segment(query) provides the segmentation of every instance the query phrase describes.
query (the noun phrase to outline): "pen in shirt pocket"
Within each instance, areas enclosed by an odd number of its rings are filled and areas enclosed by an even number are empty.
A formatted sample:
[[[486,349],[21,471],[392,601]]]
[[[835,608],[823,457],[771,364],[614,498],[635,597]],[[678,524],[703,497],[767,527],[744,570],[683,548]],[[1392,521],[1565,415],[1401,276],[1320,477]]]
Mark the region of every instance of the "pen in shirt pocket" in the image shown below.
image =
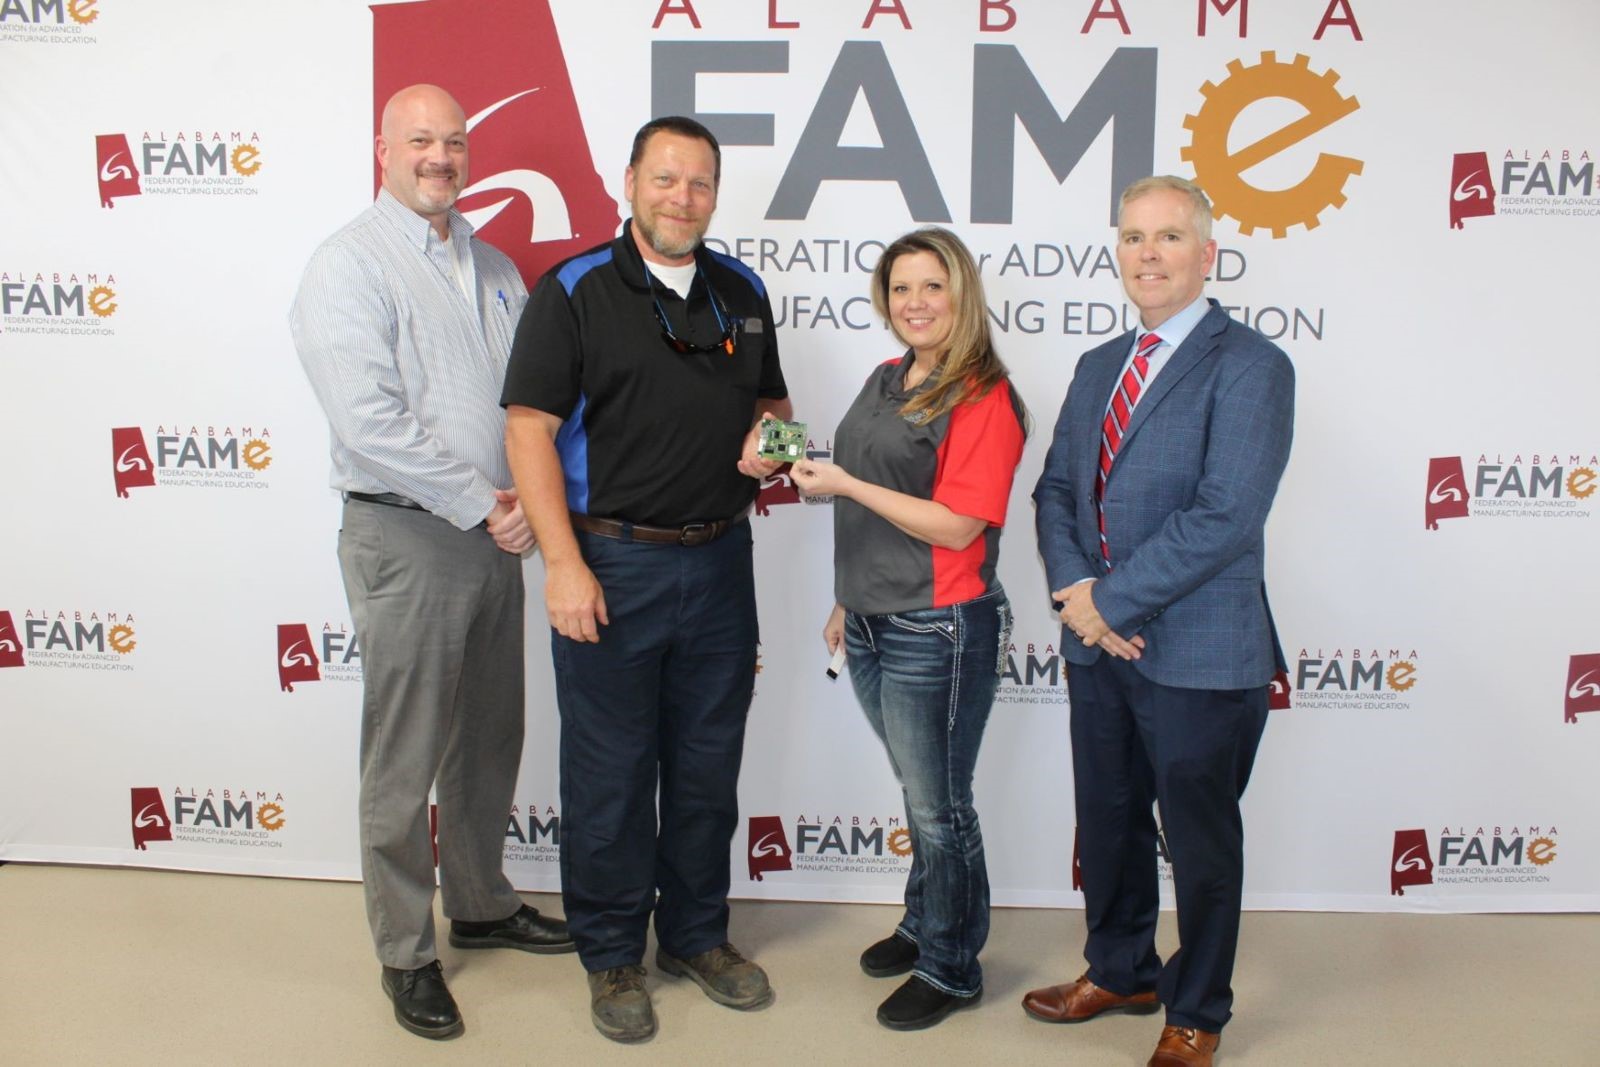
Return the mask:
[[[504,293],[503,290],[497,290],[497,299],[501,304],[505,314],[509,316],[509,305]]]

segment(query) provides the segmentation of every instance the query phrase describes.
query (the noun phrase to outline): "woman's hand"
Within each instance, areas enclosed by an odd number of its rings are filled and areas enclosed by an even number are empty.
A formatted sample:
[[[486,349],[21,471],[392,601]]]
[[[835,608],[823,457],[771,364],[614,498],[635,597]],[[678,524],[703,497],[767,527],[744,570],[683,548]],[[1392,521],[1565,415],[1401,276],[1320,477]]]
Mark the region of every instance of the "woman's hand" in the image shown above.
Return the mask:
[[[845,609],[836,602],[829,616],[822,633],[827,648],[830,654],[838,651],[842,646],[844,639],[844,623]]]
[[[848,472],[836,464],[809,459],[794,462],[790,472],[792,478],[798,488],[808,496],[827,495],[849,497],[854,480]]]

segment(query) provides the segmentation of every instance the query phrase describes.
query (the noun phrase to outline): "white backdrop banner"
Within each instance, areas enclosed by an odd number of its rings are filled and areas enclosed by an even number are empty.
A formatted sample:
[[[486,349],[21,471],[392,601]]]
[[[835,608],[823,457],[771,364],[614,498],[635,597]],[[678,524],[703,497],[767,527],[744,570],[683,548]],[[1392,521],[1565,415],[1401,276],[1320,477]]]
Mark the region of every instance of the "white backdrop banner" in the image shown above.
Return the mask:
[[[1600,224],[1590,52],[1600,27],[1594,4],[1344,0],[424,0],[415,3],[0,0],[0,196],[11,205],[0,249],[0,442],[6,521],[0,525],[0,859],[357,878],[355,795],[361,661],[333,554],[339,502],[327,485],[327,428],[291,350],[286,312],[309,252],[372,199],[374,116],[390,91],[418,80],[443,84],[471,116],[472,176],[460,207],[529,276],[616,233],[631,134],[654,113],[694,114],[723,139],[725,176],[710,242],[762,273],[772,295],[790,389],[818,457],[865,375],[897,347],[869,307],[867,277],[885,243],[917,224],[951,225],[980,256],[996,338],[1036,423],[1013,492],[1000,569],[1018,620],[976,782],[996,903],[1077,907],[1066,690],[1028,500],[1078,355],[1133,323],[1114,264],[1114,204],[1122,185],[1151,171],[1195,177],[1216,200],[1219,255],[1208,293],[1287,350],[1298,369],[1297,441],[1268,530],[1272,598],[1288,657],[1247,801],[1247,907],[1423,911],[1600,909],[1600,580],[1599,359],[1583,324]],[[735,896],[894,901],[909,865],[909,837],[888,763],[844,680],[828,681],[820,630],[831,604],[831,509],[779,476],[763,487],[754,519],[763,643],[741,782],[742,823],[731,853]],[[538,557],[530,561],[528,738],[504,855],[520,889],[556,889],[560,831],[553,690]]]

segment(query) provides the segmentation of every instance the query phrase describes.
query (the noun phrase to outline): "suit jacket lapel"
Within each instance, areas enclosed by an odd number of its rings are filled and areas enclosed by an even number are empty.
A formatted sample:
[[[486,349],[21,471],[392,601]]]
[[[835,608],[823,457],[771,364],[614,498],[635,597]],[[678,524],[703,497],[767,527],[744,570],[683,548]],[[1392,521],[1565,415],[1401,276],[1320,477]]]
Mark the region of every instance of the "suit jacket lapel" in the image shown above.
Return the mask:
[[[1211,308],[1171,356],[1136,404],[1118,451],[1120,457],[1149,416],[1184,376],[1202,362],[1218,345],[1218,337],[1227,324],[1227,313],[1214,303]]]

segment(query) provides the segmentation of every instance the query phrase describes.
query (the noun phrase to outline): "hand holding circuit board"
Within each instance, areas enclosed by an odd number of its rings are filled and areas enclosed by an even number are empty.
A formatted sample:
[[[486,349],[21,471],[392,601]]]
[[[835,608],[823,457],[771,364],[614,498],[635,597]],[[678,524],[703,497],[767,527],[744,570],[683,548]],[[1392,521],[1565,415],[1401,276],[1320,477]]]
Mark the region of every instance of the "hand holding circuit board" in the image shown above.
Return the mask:
[[[758,454],[761,458],[782,463],[791,463],[805,458],[805,449],[807,438],[807,425],[802,422],[788,422],[776,419],[764,419],[759,426]]]

